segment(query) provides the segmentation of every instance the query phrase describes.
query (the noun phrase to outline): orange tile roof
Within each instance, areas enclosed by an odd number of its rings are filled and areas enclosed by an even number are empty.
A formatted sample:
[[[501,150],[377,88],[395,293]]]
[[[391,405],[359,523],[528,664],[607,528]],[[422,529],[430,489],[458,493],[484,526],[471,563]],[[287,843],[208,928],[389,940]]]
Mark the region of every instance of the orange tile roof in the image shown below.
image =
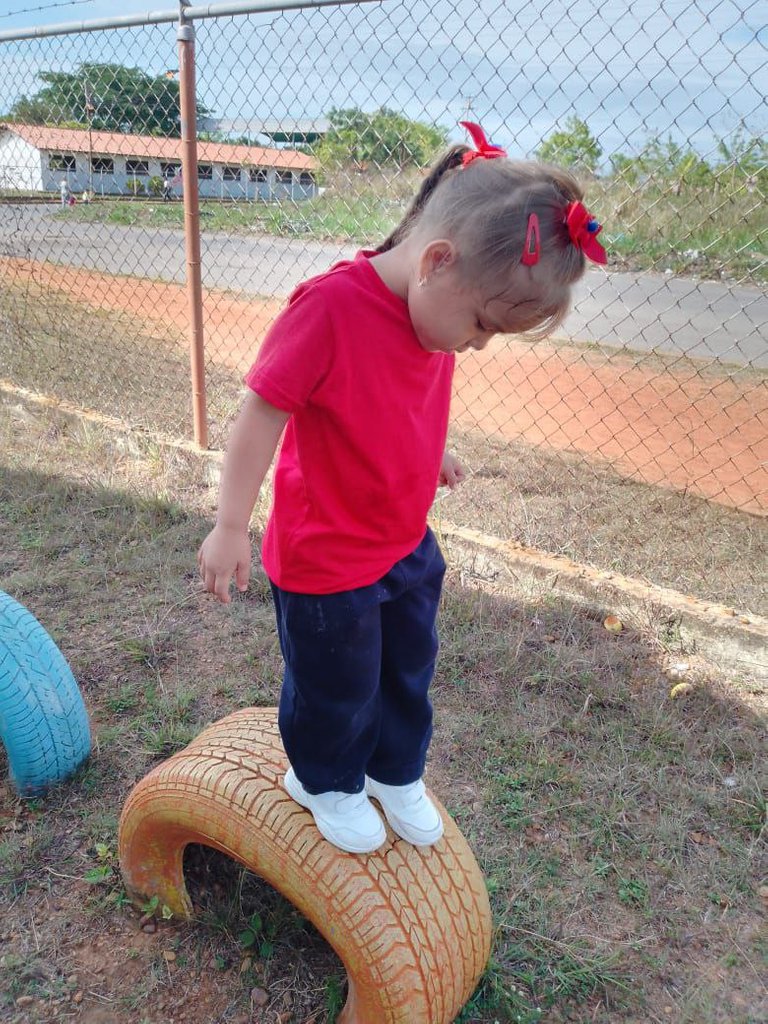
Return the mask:
[[[0,130],[13,133],[37,148],[51,151],[92,152],[96,155],[112,156],[117,155],[140,158],[157,158],[169,161],[180,161],[182,144],[181,139],[94,131],[89,134],[86,130],[10,123],[0,124]],[[312,170],[318,165],[312,156],[293,150],[205,141],[197,141],[198,161],[235,164],[297,170]]]

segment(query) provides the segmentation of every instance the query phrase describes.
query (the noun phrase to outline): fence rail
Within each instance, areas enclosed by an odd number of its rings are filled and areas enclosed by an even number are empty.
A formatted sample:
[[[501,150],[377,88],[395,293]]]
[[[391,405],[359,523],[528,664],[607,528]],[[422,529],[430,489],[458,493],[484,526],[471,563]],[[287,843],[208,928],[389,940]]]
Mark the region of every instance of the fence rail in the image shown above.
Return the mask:
[[[458,523],[605,564],[613,559],[662,583],[706,591],[723,539],[747,527],[738,512],[764,516],[768,502],[768,145],[764,133],[768,42],[750,7],[684,0],[654,6],[537,0],[524,6],[496,0],[297,0],[293,2],[207,5],[0,33],[0,379],[154,431],[186,436],[205,387],[205,425],[212,445],[221,446],[241,395],[241,379],[267,327],[294,285],[360,247],[377,243],[397,221],[431,158],[444,142],[462,137],[456,123],[469,115],[512,152],[569,164],[585,181],[589,204],[603,223],[610,266],[588,272],[572,313],[555,339],[533,346],[513,337],[497,338],[485,352],[462,356],[456,380],[451,442],[474,468],[474,489],[440,499],[438,509]],[[638,519],[674,551],[695,541],[678,537],[681,519],[705,531],[711,548],[698,571],[658,552],[625,561],[625,544]],[[186,131],[181,106],[193,43],[172,26],[195,23],[196,83],[189,110],[206,129]],[[184,288],[198,276],[203,318],[197,324]],[[188,385],[190,328],[199,356],[194,396]]]
[[[185,6],[180,4],[180,10],[156,11],[98,19],[91,19],[12,30],[0,31],[0,43],[29,39],[105,31],[140,26],[176,23],[180,20],[191,22],[198,20],[258,13],[370,3],[381,3],[387,0],[277,0],[273,2],[242,0],[240,2]]]

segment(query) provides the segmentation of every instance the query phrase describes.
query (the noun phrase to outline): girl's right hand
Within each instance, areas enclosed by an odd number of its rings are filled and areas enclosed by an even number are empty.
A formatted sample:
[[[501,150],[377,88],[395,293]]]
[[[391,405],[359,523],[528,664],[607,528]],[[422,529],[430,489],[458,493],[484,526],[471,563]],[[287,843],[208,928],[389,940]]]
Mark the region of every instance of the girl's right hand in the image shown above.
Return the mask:
[[[229,588],[233,575],[238,591],[245,592],[249,582],[251,563],[251,543],[247,532],[223,526],[217,524],[204,540],[199,550],[197,558],[201,578],[207,591],[214,594],[221,603],[230,603],[231,599]]]

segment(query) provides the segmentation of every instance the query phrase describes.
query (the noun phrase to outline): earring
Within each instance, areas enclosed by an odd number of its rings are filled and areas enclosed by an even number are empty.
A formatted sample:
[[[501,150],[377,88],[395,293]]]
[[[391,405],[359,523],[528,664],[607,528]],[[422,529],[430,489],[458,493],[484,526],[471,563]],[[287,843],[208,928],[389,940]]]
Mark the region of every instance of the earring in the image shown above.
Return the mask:
[[[421,277],[417,282],[417,287],[422,289],[425,285],[427,281],[427,277]]]

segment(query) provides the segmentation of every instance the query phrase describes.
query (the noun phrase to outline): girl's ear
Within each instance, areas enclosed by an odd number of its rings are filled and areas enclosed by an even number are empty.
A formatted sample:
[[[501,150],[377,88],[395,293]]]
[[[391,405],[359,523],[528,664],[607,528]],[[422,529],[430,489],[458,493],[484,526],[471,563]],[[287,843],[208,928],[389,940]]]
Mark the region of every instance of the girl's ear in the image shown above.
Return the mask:
[[[456,260],[456,251],[452,241],[445,239],[437,239],[429,242],[422,251],[419,258],[419,272],[418,277],[420,281],[426,281],[435,273],[454,264]]]

